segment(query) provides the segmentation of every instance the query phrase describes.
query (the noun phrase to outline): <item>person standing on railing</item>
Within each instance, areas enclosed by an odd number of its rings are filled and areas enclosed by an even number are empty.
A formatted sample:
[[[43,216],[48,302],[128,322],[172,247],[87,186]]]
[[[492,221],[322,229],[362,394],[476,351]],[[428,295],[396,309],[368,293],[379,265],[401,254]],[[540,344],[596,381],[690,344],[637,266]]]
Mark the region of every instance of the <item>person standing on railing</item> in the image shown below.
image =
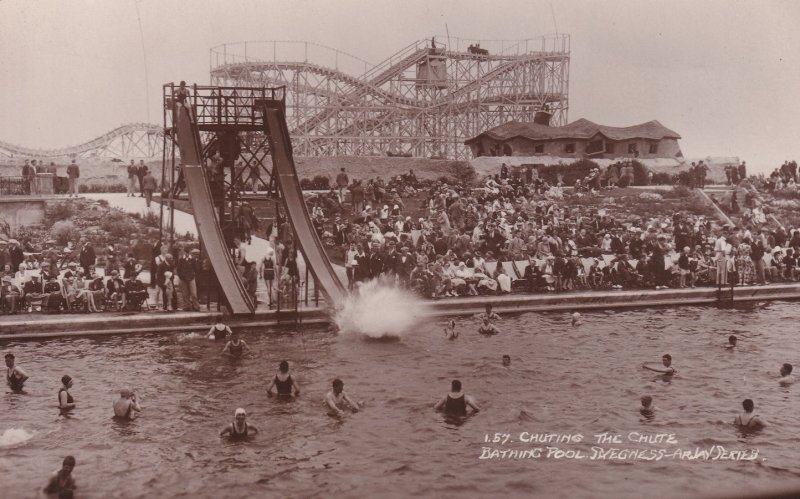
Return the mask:
[[[69,181],[68,197],[77,197],[79,190],[79,183],[80,171],[79,167],[76,163],[76,159],[72,159],[71,164],[67,168],[67,173]]]

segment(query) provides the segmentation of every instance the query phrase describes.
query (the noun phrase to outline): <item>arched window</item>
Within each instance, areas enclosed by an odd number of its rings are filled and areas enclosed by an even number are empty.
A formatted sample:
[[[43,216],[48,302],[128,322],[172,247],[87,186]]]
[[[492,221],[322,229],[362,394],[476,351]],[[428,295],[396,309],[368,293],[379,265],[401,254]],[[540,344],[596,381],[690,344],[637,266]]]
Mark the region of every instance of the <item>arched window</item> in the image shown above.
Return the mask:
[[[512,154],[512,149],[510,145],[506,143],[507,144],[503,144],[503,148],[502,148],[504,157],[505,156],[511,156]]]

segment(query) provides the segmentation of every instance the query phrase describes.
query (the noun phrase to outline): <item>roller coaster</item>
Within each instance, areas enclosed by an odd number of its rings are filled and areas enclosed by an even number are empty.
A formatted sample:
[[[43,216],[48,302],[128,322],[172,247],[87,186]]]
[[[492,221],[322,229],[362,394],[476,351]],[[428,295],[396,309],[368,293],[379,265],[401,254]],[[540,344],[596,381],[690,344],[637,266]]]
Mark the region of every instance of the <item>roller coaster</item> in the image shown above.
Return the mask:
[[[121,126],[85,143],[65,148],[51,149],[38,149],[20,146],[0,141],[0,157],[47,158],[62,157],[85,158],[93,157],[107,159],[135,159],[160,158],[162,154],[163,128],[154,124],[134,123]]]
[[[270,41],[223,44],[210,50],[212,84],[223,86],[286,86],[287,120],[296,154],[307,156],[366,155],[403,155],[465,159],[471,156],[463,141],[488,129],[511,120],[533,121],[537,111],[549,112],[553,126],[566,124],[568,116],[569,35],[553,35],[540,38],[516,41],[475,41],[444,37],[416,41],[374,66],[362,59],[328,47],[307,42]],[[333,61],[333,66],[321,64],[320,60]]]

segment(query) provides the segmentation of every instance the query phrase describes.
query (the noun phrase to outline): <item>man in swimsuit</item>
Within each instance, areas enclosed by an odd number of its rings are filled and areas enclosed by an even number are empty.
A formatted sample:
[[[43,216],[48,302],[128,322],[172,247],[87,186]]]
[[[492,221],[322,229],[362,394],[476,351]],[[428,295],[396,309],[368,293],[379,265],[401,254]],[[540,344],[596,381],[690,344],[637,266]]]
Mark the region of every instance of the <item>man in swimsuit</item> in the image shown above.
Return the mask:
[[[472,408],[474,413],[480,412],[480,408],[470,396],[462,392],[462,386],[460,380],[453,380],[451,384],[451,392],[434,406],[434,410],[439,411],[444,411],[446,415],[453,416],[467,416],[467,406]]]
[[[227,326],[220,322],[211,327],[207,335],[207,339],[212,339],[219,341],[226,340],[232,333],[231,329]]]
[[[15,365],[15,356],[11,353],[5,354],[5,362],[7,367],[6,378],[7,383],[13,391],[21,391],[25,382],[28,378],[27,374],[18,366]]]
[[[763,420],[758,415],[754,413],[754,402],[750,399],[745,399],[742,404],[744,412],[737,415],[734,422],[735,425],[745,428],[757,428],[766,426]]]
[[[238,358],[242,357],[245,353],[250,351],[249,347],[244,340],[239,339],[238,333],[232,332],[229,340],[221,353],[224,355],[230,355],[231,357]]]
[[[500,332],[490,321],[489,317],[483,317],[483,323],[480,327],[478,331],[480,334],[487,335],[494,335]]]
[[[666,354],[662,356],[662,362],[665,368],[664,373],[668,375],[673,375],[676,371],[671,365],[672,358],[670,354]]]
[[[134,419],[134,412],[140,412],[141,408],[137,402],[135,394],[126,388],[120,391],[120,398],[113,402],[114,417],[127,419],[131,420]]]
[[[220,432],[220,436],[227,436],[231,439],[236,440],[245,440],[251,434],[257,434],[258,430],[255,426],[251,425],[246,422],[246,411],[242,408],[237,408],[235,412],[234,420],[231,424],[224,427]]]
[[[48,494],[58,494],[58,498],[69,498],[73,497],[74,491],[77,487],[74,478],[71,474],[77,462],[73,456],[66,456],[63,461],[62,468],[54,473],[44,488],[44,492]]]
[[[332,390],[327,393],[325,397],[325,402],[328,408],[328,414],[334,416],[344,417],[344,411],[341,407],[349,407],[354,412],[358,412],[360,404],[352,400],[343,390],[344,382],[337,378],[332,382]]]
[[[67,411],[74,409],[76,405],[73,398],[68,391],[73,385],[72,378],[68,375],[64,375],[62,378],[62,388],[59,389],[58,396],[59,407],[62,412]]]
[[[796,380],[794,376],[792,375],[793,367],[790,363],[784,363],[780,370],[780,375],[781,377],[778,382],[782,385],[788,385],[794,383]]]
[[[487,303],[485,306],[485,312],[477,314],[474,317],[478,319],[483,319],[487,318],[491,320],[501,320],[501,317],[497,314],[493,312],[493,308],[492,304]]]
[[[291,398],[293,388],[294,390],[294,396],[300,396],[300,391],[296,383],[289,373],[289,366],[288,362],[284,360],[279,365],[279,371],[272,381],[267,390],[267,394],[270,398],[272,395],[272,388],[275,387],[279,398]]]

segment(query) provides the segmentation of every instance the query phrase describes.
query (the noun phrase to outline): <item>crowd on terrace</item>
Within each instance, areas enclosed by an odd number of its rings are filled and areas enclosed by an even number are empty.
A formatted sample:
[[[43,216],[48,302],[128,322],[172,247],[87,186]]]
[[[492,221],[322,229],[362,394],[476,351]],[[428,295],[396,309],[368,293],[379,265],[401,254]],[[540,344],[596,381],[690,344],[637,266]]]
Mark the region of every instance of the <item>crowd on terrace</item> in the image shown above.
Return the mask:
[[[319,234],[342,252],[350,288],[367,279],[387,276],[430,298],[521,292],[537,293],[575,290],[688,287],[762,283],[779,280],[796,280],[800,245],[800,229],[768,226],[766,219],[749,218],[742,227],[724,226],[704,216],[678,212],[646,220],[636,216],[616,218],[603,210],[568,201],[570,197],[604,188],[592,179],[615,177],[605,172],[593,171],[571,191],[537,178],[527,185],[520,177],[509,177],[507,170],[488,178],[483,187],[477,189],[441,182],[422,184],[411,171],[384,184],[380,179],[363,182],[356,180],[347,185],[353,202],[343,203],[343,185],[314,201],[312,212]],[[413,216],[403,202],[415,197],[424,207]],[[693,171],[703,183],[707,168],[694,166]],[[619,178],[626,174],[622,165]]]
[[[337,187],[309,201],[312,220],[336,260],[343,261],[351,289],[372,278],[392,279],[425,297],[435,298],[520,292],[537,293],[570,291],[744,285],[800,279],[800,229],[771,224],[760,210],[756,188],[747,189],[740,226],[722,225],[706,215],[678,212],[647,219],[631,214],[613,216],[606,209],[573,201],[583,196],[602,195],[602,189],[613,187],[614,173],[594,171],[568,189],[536,177],[531,183],[503,169],[476,187],[453,182],[420,182],[413,171],[388,180],[350,181],[343,170],[337,179]],[[207,280],[213,273],[196,250],[176,248],[170,253],[156,245],[150,262],[116,255],[111,247],[101,263],[85,239],[60,250],[51,240],[43,250],[35,251],[28,241],[0,239],[0,312],[38,311],[58,313],[112,310],[174,309],[198,310],[196,280]],[[275,292],[297,292],[298,280],[290,227],[284,222],[266,230],[283,242],[262,262],[236,261],[254,298],[257,278],[265,280],[272,300]],[[795,181],[796,169],[788,162],[765,180],[750,176],[751,183],[769,191]],[[239,237],[234,255],[245,255],[247,238]],[[629,174],[622,164],[617,179]]]

